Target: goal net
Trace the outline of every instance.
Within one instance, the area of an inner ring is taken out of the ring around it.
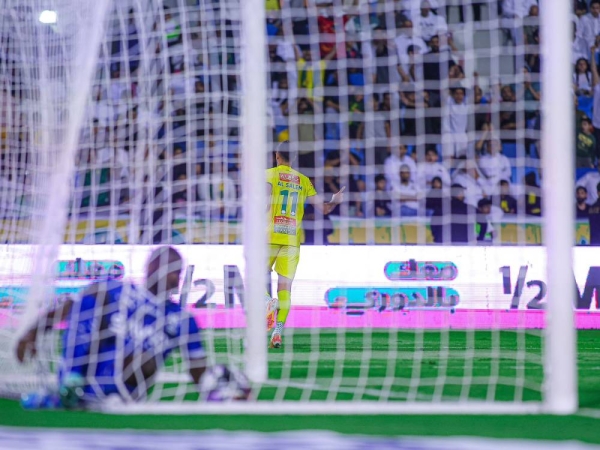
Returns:
[[[65,372],[75,367],[83,374],[78,386],[101,402],[113,391],[105,387],[117,378],[124,386],[115,390],[134,409],[156,407],[176,412],[206,408],[189,373],[193,363],[195,327],[199,327],[209,367],[221,364],[253,374],[251,411],[272,410],[273,401],[290,411],[337,411],[339,401],[354,401],[358,412],[478,405],[479,410],[537,411],[545,398],[549,366],[545,344],[547,277],[542,217],[553,207],[542,194],[542,157],[547,150],[541,134],[541,4],[530,2],[418,0],[267,0],[260,38],[248,39],[253,12],[237,0],[97,0],[92,6],[74,0],[12,1],[0,14],[1,164],[0,395],[12,397],[64,387]],[[578,108],[577,175],[583,177],[578,213],[596,201],[596,152],[590,120],[596,56],[584,40],[579,47],[592,72],[576,72]],[[575,280],[585,286],[576,304],[579,309],[596,310],[592,265],[585,251],[575,254]],[[178,286],[169,285],[175,262],[161,257],[155,269],[148,259],[159,245],[173,245],[184,259]],[[32,329],[37,355],[18,364],[14,351],[17,339]],[[595,236],[586,217],[576,221],[576,242],[586,244]],[[572,354],[572,325],[565,316],[565,352]],[[247,182],[268,166],[277,168],[256,185]],[[577,326],[590,326],[593,315],[576,315]],[[275,304],[271,331],[262,319]],[[118,340],[118,315],[126,325],[125,338]],[[281,347],[266,350],[275,333],[281,337]],[[86,338],[77,363],[68,356]],[[76,331],[82,323],[92,328],[82,338]],[[573,46],[587,37],[577,27]],[[343,201],[329,200],[345,186]],[[153,279],[162,295],[149,295]],[[257,66],[265,58],[266,72],[252,72]],[[261,259],[264,254],[275,261],[272,269]],[[131,395],[130,376],[135,377],[136,395]],[[148,361],[158,366],[146,375]],[[99,374],[104,363],[113,372]]]

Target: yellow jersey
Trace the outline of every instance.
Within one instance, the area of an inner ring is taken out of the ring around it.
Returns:
[[[268,238],[270,244],[287,245],[298,247],[300,245],[301,225],[304,213],[304,206],[308,197],[316,195],[316,191],[308,177],[288,166],[281,165],[267,170],[267,182],[272,186],[271,203],[268,219]]]

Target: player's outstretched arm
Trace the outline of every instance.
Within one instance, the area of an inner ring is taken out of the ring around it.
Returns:
[[[23,362],[27,354],[33,357],[36,355],[36,342],[39,331],[47,332],[60,323],[65,321],[73,309],[74,302],[74,298],[68,298],[56,308],[48,311],[41,316],[34,324],[18,341],[16,348],[16,354],[18,361]],[[90,295],[98,296],[98,284],[93,284],[84,291],[82,297]]]
[[[334,194],[329,202],[324,201],[323,197],[318,194],[307,198],[308,200],[315,208],[319,210],[325,215],[329,214],[338,205],[343,202],[344,198],[345,185],[338,192]]]
[[[56,308],[49,311],[42,315],[30,329],[18,340],[16,348],[16,356],[19,362],[23,362],[27,353],[33,357],[35,356],[37,351],[36,346],[37,335],[39,330],[46,332],[65,320],[71,311],[73,304],[73,300],[69,298]]]

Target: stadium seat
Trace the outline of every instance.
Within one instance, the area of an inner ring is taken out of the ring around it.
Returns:
[[[515,143],[503,143],[502,146],[502,153],[509,158],[515,158],[518,156],[517,153],[517,144]]]
[[[578,180],[582,177],[588,173],[596,171],[596,169],[594,168],[577,168],[576,171],[576,180]]]
[[[349,74],[348,79],[349,84],[353,86],[364,86],[365,82],[364,81],[364,77],[363,73],[352,73],[354,74]]]
[[[539,169],[535,167],[512,167],[511,170],[512,174],[511,179],[512,184],[524,184],[524,178],[527,173],[533,172],[536,178],[536,182],[540,185],[541,183]]]
[[[578,110],[583,112],[587,115],[586,116],[591,118],[593,113],[592,111],[593,107],[593,98],[588,96],[578,96]]]

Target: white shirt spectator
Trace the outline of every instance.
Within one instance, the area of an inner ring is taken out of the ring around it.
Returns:
[[[444,114],[442,118],[443,120],[442,129],[444,133],[466,133],[468,124],[468,118],[469,110],[463,95],[462,101],[458,102],[454,99],[457,97],[448,96],[446,106],[446,114]]]
[[[572,43],[572,64],[576,64],[577,60],[581,58],[588,60],[590,59],[590,46],[588,46],[587,41],[580,36],[576,36]]]
[[[477,202],[484,197],[489,195],[493,192],[493,188],[488,182],[480,173],[478,168],[473,165],[468,169],[464,168],[457,170],[456,174],[454,177],[453,182],[461,185],[465,190],[465,203],[477,208]]]
[[[529,11],[532,6],[537,5],[537,0],[503,0],[502,5],[502,9],[504,17],[508,17],[510,18],[515,17],[521,19],[529,15]]]
[[[481,172],[488,178],[488,183],[492,186],[497,186],[500,180],[506,180],[510,182],[512,174],[510,161],[507,157],[496,150],[492,150],[491,152],[481,157],[479,161],[479,165]]]
[[[576,187],[582,186],[582,187],[586,188],[588,193],[587,202],[590,206],[598,200],[597,186],[600,181],[600,174],[597,170],[593,172],[590,172],[581,177],[576,183]]]
[[[444,187],[450,187],[451,183],[450,175],[448,169],[438,162],[420,162],[417,166],[417,177],[420,188],[430,187],[432,180],[436,177],[440,178]]]
[[[442,149],[444,158],[459,157],[466,155],[468,144],[468,138],[467,131],[469,110],[465,100],[464,90],[461,92],[455,92],[452,96],[448,96],[442,117],[442,138],[443,144]]]
[[[408,19],[412,19],[420,14],[420,10],[422,2],[422,0],[400,0],[400,8],[402,12]],[[429,4],[432,9],[436,9],[442,6],[444,6],[445,0],[429,0]]]
[[[592,13],[588,13],[580,19],[581,36],[586,40],[589,48],[595,44],[595,39],[598,34],[600,34],[600,14],[596,18]]]
[[[418,210],[419,206],[418,200],[421,196],[422,192],[414,181],[408,181],[406,184],[400,183],[392,190],[392,198],[395,204],[399,205],[403,205],[409,208],[413,209]],[[400,197],[414,197],[416,200],[400,200]]]
[[[414,35],[420,37],[426,41],[429,41],[433,36],[437,35],[446,34],[448,31],[448,26],[445,19],[441,16],[439,16],[431,11],[429,11],[427,15],[422,17],[421,13],[414,17],[413,21],[414,31]]]
[[[402,66],[402,68],[406,73],[410,68],[411,62],[408,53],[408,49],[411,45],[415,47],[415,53],[417,53],[417,48],[419,54],[424,54],[429,52],[429,48],[423,39],[418,36],[412,36],[412,29],[409,29],[409,34],[400,33],[395,40],[396,50],[399,62]]]
[[[576,87],[581,90],[592,91],[591,80],[592,80],[592,76],[591,72],[586,73],[573,73],[573,82]]]
[[[409,155],[400,156],[396,154],[390,154],[384,162],[384,173],[387,183],[388,190],[397,189],[400,184],[400,178],[399,173],[401,165],[406,165],[410,168],[411,176],[411,180],[415,182],[416,174],[416,163]]]

